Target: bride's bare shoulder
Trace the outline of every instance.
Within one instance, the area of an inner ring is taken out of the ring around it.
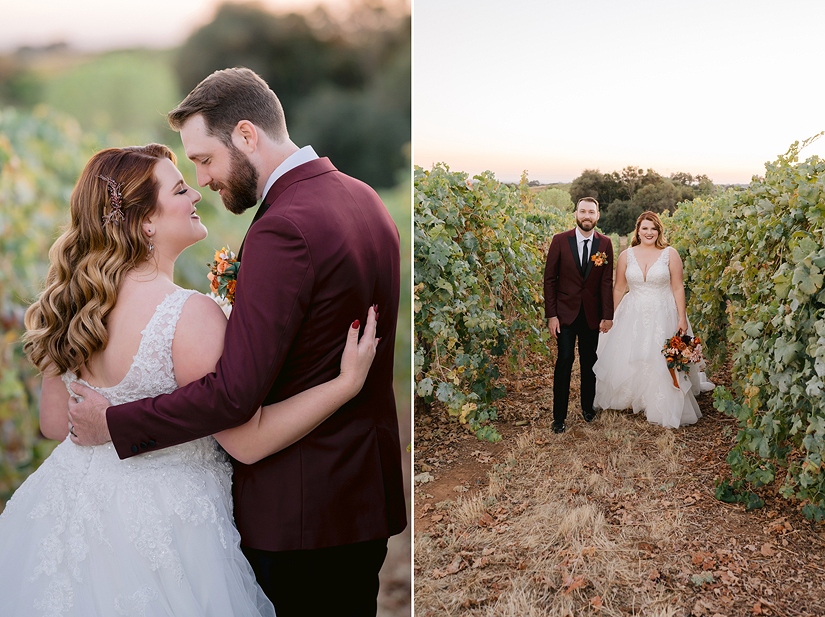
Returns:
[[[663,250],[667,251],[669,259],[676,259],[680,261],[681,261],[681,258],[679,252],[672,246],[668,246]]]
[[[176,380],[179,386],[196,380],[213,371],[222,352],[227,319],[219,305],[211,298],[199,293],[194,293],[186,301],[181,312],[175,332],[172,348],[172,356]]]

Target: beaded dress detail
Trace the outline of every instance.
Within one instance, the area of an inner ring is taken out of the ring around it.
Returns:
[[[670,248],[665,248],[644,275],[632,248],[627,249],[626,277],[629,290],[616,309],[611,330],[600,335],[597,351],[597,361],[593,369],[596,376],[596,391],[594,406],[598,409],[632,409],[637,413],[643,410],[651,423],[673,428],[695,423],[702,416],[694,395],[714,387],[700,371],[702,367],[692,365],[688,376],[677,372],[680,388],[675,388],[664,357],[661,351],[666,340],[674,335],[678,326],[678,311],[671,287],[669,264]]]
[[[112,443],[91,447],[77,446],[67,437],[13,495],[0,519],[0,615],[32,615],[54,617],[101,615],[126,616],[273,616],[275,611],[256,583],[254,575],[240,549],[240,537],[234,526],[231,491],[231,463],[212,436],[120,460]],[[116,387],[94,388],[115,405],[176,390],[171,350],[178,318],[187,299],[197,291],[180,289],[166,296],[143,331],[139,349],[125,378]],[[62,377],[67,387],[76,377],[68,373]]]

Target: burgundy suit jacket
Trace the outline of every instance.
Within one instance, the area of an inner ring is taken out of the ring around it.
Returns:
[[[592,329],[597,329],[602,319],[613,320],[613,251],[611,239],[595,231],[590,248],[590,257],[599,251],[607,254],[607,263],[598,267],[588,258],[583,274],[579,267],[580,257],[578,253],[575,229],[554,235],[548,253],[544,275],[545,318],[558,317],[561,325],[573,324],[583,305],[588,325]]]
[[[278,401],[338,376],[347,327],[357,318],[365,323],[368,306],[379,304],[378,336],[383,337],[362,391],[301,441],[251,466],[234,462],[235,518],[245,547],[274,551],[321,548],[389,537],[405,529],[406,517],[397,419],[393,387],[393,356],[400,290],[400,254],[398,228],[372,188],[339,172],[326,157],[303,164],[280,177],[267,194],[245,240],[237,282],[235,303],[226,330],[225,348],[214,373],[166,395],[108,408],[107,420],[115,448],[121,458],[190,441],[245,423],[260,405]]]

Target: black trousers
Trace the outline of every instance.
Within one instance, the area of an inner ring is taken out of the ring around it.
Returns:
[[[553,390],[554,394],[553,413],[555,423],[562,423],[566,420],[569,397],[571,372],[574,361],[576,340],[578,339],[578,345],[581,375],[581,403],[582,411],[592,412],[595,395],[595,376],[593,372],[593,367],[597,358],[596,352],[598,343],[599,329],[590,329],[582,306],[575,321],[569,325],[561,325],[558,337],[558,355],[555,366]]]
[[[258,582],[274,605],[278,617],[375,617],[377,610],[377,598],[379,587],[378,575],[387,554],[387,538],[370,541],[321,549],[273,552],[241,547],[253,569]]]

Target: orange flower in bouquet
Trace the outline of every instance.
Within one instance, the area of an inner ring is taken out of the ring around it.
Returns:
[[[214,261],[207,266],[211,269],[207,275],[210,282],[210,288],[216,299],[225,301],[230,306],[234,305],[234,298],[237,274],[240,264],[235,255],[228,247],[223,247],[216,251]]]
[[[669,371],[672,377],[674,387],[679,388],[676,371],[680,371],[686,374],[690,373],[690,364],[694,364],[702,362],[703,358],[702,353],[701,341],[699,337],[692,337],[678,332],[666,341],[661,352],[665,357]]]

